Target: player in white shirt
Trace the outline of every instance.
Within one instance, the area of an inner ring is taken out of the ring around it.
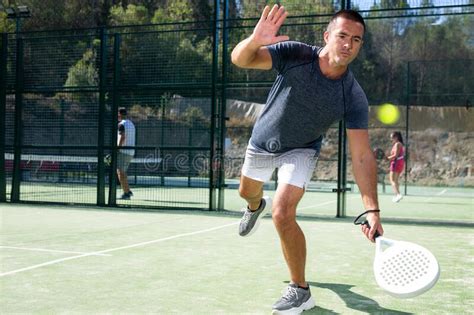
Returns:
[[[133,158],[136,150],[129,148],[126,149],[120,149],[117,153],[117,173],[123,192],[121,199],[129,199],[133,194],[129,187],[127,173],[127,169]],[[136,136],[134,124],[127,118],[127,112],[126,108],[119,108],[118,117],[119,122],[118,126],[117,147],[135,147],[135,140]]]

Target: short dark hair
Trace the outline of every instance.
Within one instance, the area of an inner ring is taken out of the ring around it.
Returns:
[[[342,17],[359,23],[363,25],[364,30],[364,34],[366,30],[366,26],[363,18],[357,11],[348,9],[344,9],[335,13],[331,18],[328,25],[328,31],[330,26],[330,25],[335,22],[335,21],[338,17]]]
[[[120,107],[118,111],[119,111],[119,112],[122,116],[126,116],[127,114],[127,109],[124,107]]]

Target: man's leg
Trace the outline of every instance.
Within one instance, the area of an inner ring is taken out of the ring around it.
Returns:
[[[123,191],[122,199],[130,199],[130,197],[134,195],[133,194],[130,190],[128,182],[127,169],[133,158],[133,156],[124,154],[120,152],[118,152],[117,157],[117,175]]]
[[[284,256],[290,272],[290,277],[292,282],[302,287],[308,286],[305,279],[306,245],[305,236],[296,221],[296,208],[304,193],[304,189],[288,184],[280,183],[274,197],[273,212],[273,220],[280,237],[281,244]]]
[[[250,236],[259,228],[260,220],[272,209],[272,200],[267,196],[263,197],[263,186],[264,182],[258,181],[242,175],[241,184],[239,188],[239,192],[242,198],[244,198],[247,202],[247,206],[243,210],[243,216],[239,225],[239,236]]]
[[[128,178],[127,174],[123,171],[119,169],[118,168],[117,173],[119,180],[121,186],[124,193],[128,193],[130,189],[129,188],[128,182]]]
[[[243,175],[242,174],[240,182],[239,191],[240,196],[247,201],[248,207],[251,210],[256,210],[260,206],[261,200],[263,196],[263,182],[252,179]]]
[[[305,278],[306,250],[306,244],[304,235],[296,221],[296,207],[304,193],[303,189],[293,185],[281,183],[278,187],[275,197],[275,204],[273,208],[273,220],[279,234],[283,253],[289,269],[291,281],[282,297],[274,304],[272,314],[299,314],[314,307],[315,302],[311,295],[310,288]]]

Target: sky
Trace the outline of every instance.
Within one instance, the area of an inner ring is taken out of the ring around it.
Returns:
[[[457,5],[461,5],[468,4],[469,0],[431,0],[435,6]],[[359,10],[368,10],[373,5],[374,1],[375,0],[352,0],[352,3],[356,5],[361,9]],[[423,2],[423,0],[408,0],[410,7],[420,7]],[[380,3],[380,0],[377,0],[376,3]]]
[[[468,4],[470,0],[431,0],[435,6],[455,5],[459,5]],[[374,1],[379,4],[381,0],[351,0],[353,4],[357,5],[360,9],[361,10],[368,10],[373,5]],[[408,0],[410,7],[420,7],[423,2],[423,0]],[[242,8],[241,0],[236,0],[236,5],[239,10],[243,9]],[[284,3],[284,0],[281,2]]]

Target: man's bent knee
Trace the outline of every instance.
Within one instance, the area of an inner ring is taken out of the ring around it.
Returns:
[[[241,180],[239,188],[239,193],[242,198],[247,199],[251,199],[255,198],[259,196],[263,193],[262,189],[263,187],[263,183],[255,180],[249,179],[251,178],[242,177]]]
[[[258,197],[261,193],[261,191],[256,189],[253,189],[245,188],[241,186],[240,188],[239,186],[239,194],[241,198],[246,199],[250,199]]]

